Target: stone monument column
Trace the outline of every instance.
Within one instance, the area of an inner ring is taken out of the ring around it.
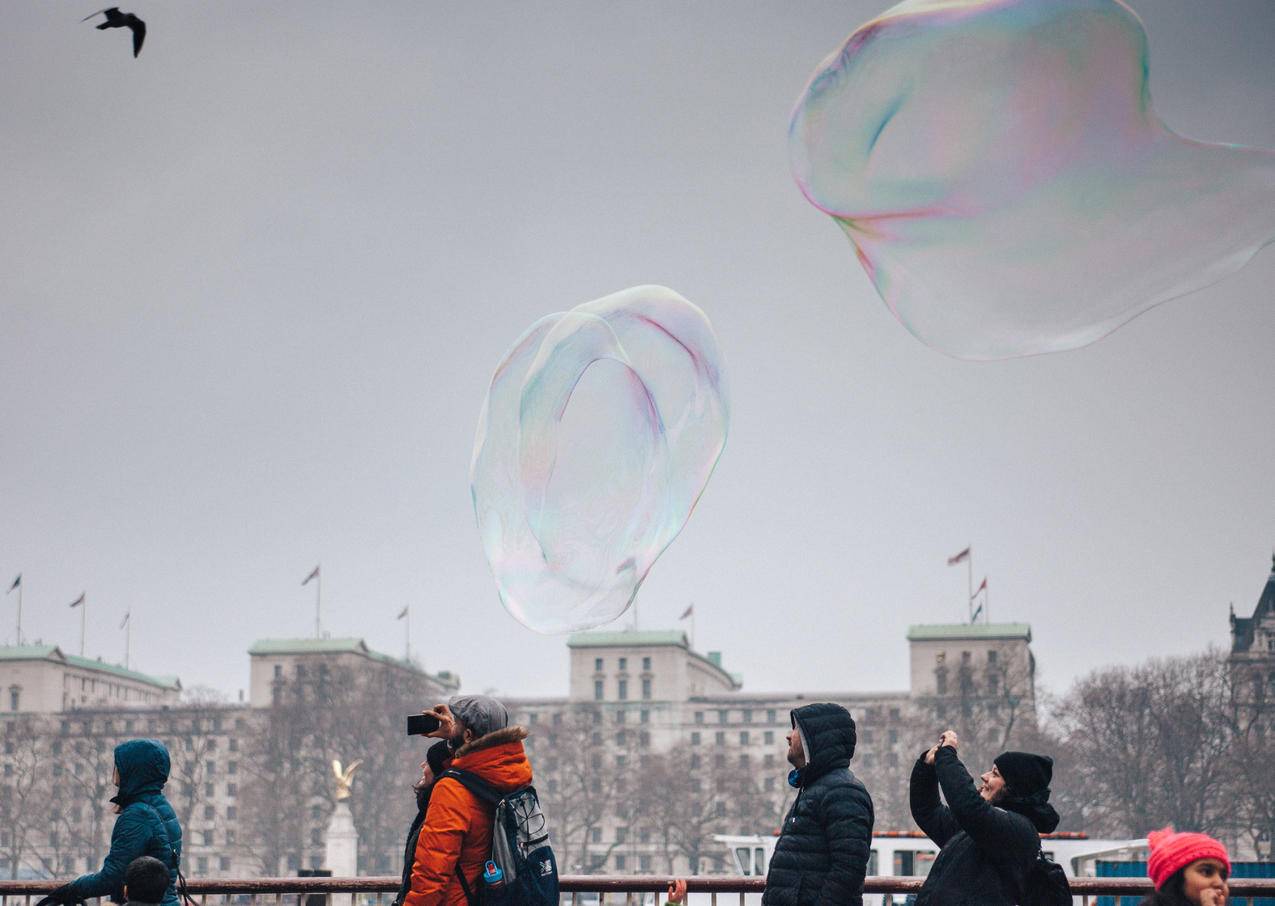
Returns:
[[[352,776],[362,761],[356,760],[343,771],[340,761],[333,761],[333,769],[337,783],[335,807],[327,826],[325,845],[325,867],[331,871],[334,878],[352,878],[358,875],[358,836],[348,802],[351,794]],[[352,906],[353,898],[350,893],[336,893],[329,898],[329,906]]]

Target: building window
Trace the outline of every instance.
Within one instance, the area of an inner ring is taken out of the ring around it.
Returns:
[[[690,767],[693,769],[697,769],[701,767],[701,756],[697,753],[692,753],[690,756]]]
[[[237,773],[237,761],[232,760],[227,763],[227,772],[232,775]]]
[[[753,717],[753,713],[750,709],[745,709],[742,713],[744,723],[752,723]]]
[[[996,695],[999,691],[999,674],[992,673],[988,677],[989,692]]]
[[[615,711],[615,722],[619,724],[625,723],[626,719],[626,711],[622,709]]]
[[[725,745],[725,735],[724,731],[717,731],[715,734],[715,744],[719,746]]]
[[[645,656],[642,660],[642,670],[645,672],[650,672],[652,668],[652,660],[650,656]]]
[[[231,866],[231,861],[229,857],[223,856],[219,858],[219,867],[221,871],[225,872],[230,870]]]
[[[652,869],[652,858],[648,855],[639,855],[639,870],[643,873],[650,873]]]
[[[604,668],[604,662],[603,658],[595,658],[594,663],[594,668],[595,672],[603,672]]]
[[[204,809],[204,816],[206,820],[211,820],[215,819],[215,807],[212,805],[206,805]]]
[[[205,856],[201,856],[196,859],[197,869],[200,874],[206,874],[208,870],[208,858]]]
[[[896,745],[898,741],[898,732],[897,728],[890,728],[888,731],[888,741],[890,746]]]
[[[595,843],[601,843],[602,839],[602,829],[596,826],[590,829],[590,842]]]
[[[213,798],[215,795],[215,789],[214,784],[208,782],[205,786],[205,796],[208,798]]]
[[[237,795],[237,785],[234,783],[228,783],[226,789],[227,796],[232,798]]]
[[[652,697],[652,682],[650,678],[644,678],[641,680],[642,698],[649,701]]]
[[[237,808],[232,805],[226,807],[226,820],[233,821],[237,819]]]
[[[695,711],[694,714],[694,722],[697,724],[704,724],[704,713],[701,711]]]
[[[615,867],[617,871],[623,871],[626,867],[626,858],[624,854],[617,854],[615,857]]]
[[[741,731],[739,735],[739,741],[741,745],[748,745],[750,741],[750,736],[748,731]]]
[[[718,768],[725,768],[726,756],[721,753],[714,754],[714,766]]]
[[[720,709],[718,712],[718,720],[720,724],[724,724],[728,723],[729,713],[727,709]]]
[[[618,660],[618,668],[621,673],[627,670],[627,657],[620,657]]]
[[[604,696],[604,684],[602,680],[596,680],[594,683],[594,698],[597,702],[603,700]]]
[[[696,746],[701,744],[701,733],[697,731],[693,731],[691,735],[691,744]]]
[[[648,724],[650,721],[650,711],[646,709],[642,709],[640,712],[640,723],[644,724]]]
[[[322,845],[323,843],[322,830],[319,828],[312,828],[310,838],[312,845]]]
[[[739,767],[746,769],[750,766],[750,758],[749,753],[744,752],[739,755]]]
[[[627,834],[628,828],[625,826],[618,826],[616,829],[616,834],[615,841],[620,844],[627,842]]]
[[[772,723],[776,722],[777,718],[776,709],[767,709],[767,722]]]
[[[649,747],[650,743],[650,733],[644,730],[639,732],[639,746],[644,747]]]
[[[765,767],[770,768],[775,767],[775,755],[772,753],[766,753],[764,757],[764,761]]]
[[[775,741],[775,736],[773,730],[768,730],[764,732],[764,743],[768,745],[773,745]]]
[[[618,700],[627,700],[628,696],[628,685],[627,680],[621,679],[618,682]]]
[[[10,687],[10,711],[15,712],[19,711],[21,687],[16,685]]]
[[[993,665],[997,663],[998,659],[998,652],[995,650],[989,650],[987,653],[987,657],[989,665]]]

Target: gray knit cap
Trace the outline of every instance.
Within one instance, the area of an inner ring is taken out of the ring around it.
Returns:
[[[454,716],[477,738],[509,726],[509,713],[505,706],[494,698],[484,695],[458,695],[451,698],[449,702],[449,708]]]

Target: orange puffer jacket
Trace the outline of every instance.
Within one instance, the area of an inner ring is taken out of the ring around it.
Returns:
[[[467,901],[456,872],[458,863],[472,891],[477,892],[483,867],[491,852],[493,809],[481,801],[456,779],[443,777],[433,787],[424,824],[417,841],[410,885],[402,906],[467,906]],[[532,782],[532,770],[521,742],[528,734],[520,727],[511,727],[488,734],[461,747],[449,767],[472,773],[501,792],[509,792]]]

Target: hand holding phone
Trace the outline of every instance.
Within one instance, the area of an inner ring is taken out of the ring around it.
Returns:
[[[434,713],[413,714],[407,717],[407,735],[412,736],[416,735],[425,736],[438,729],[441,723],[439,717]]]

